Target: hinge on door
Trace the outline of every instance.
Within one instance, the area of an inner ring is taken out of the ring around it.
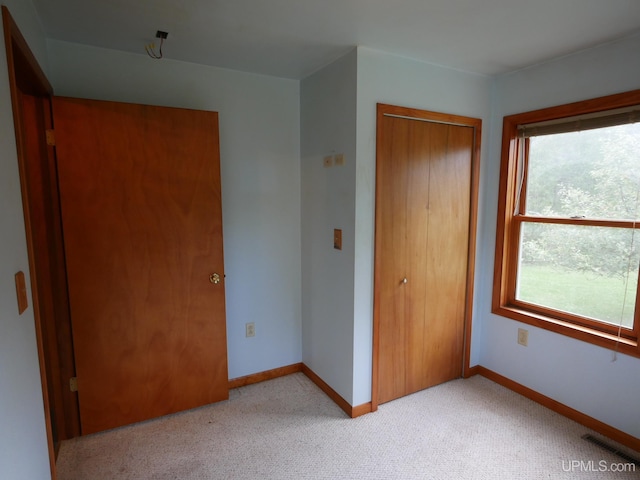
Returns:
[[[78,390],[77,377],[71,377],[69,383],[70,391],[73,392],[77,392]]]
[[[55,135],[54,130],[50,129],[47,129],[45,132],[47,145],[51,146],[55,146]]]

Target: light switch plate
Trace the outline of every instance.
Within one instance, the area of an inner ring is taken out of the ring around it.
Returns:
[[[340,229],[334,229],[334,249],[341,250],[342,250],[342,230]]]
[[[333,156],[325,156],[323,160],[323,164],[325,168],[328,168],[332,166],[333,164]]]

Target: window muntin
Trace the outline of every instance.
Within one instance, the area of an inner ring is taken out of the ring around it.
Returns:
[[[503,128],[503,149],[492,312],[594,343],[623,350],[640,357],[638,338],[640,327],[637,292],[640,257],[640,135],[640,90],[598,99],[505,117]]]

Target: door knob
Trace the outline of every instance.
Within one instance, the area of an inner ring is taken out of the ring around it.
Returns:
[[[212,273],[209,278],[211,283],[216,284],[220,283],[220,275],[216,273]]]

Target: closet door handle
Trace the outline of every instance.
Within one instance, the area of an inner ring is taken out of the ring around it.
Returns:
[[[216,284],[220,283],[220,275],[216,273],[212,273],[209,278],[211,283]]]
[[[407,278],[405,276],[402,281],[403,284],[407,284],[408,282]]]

